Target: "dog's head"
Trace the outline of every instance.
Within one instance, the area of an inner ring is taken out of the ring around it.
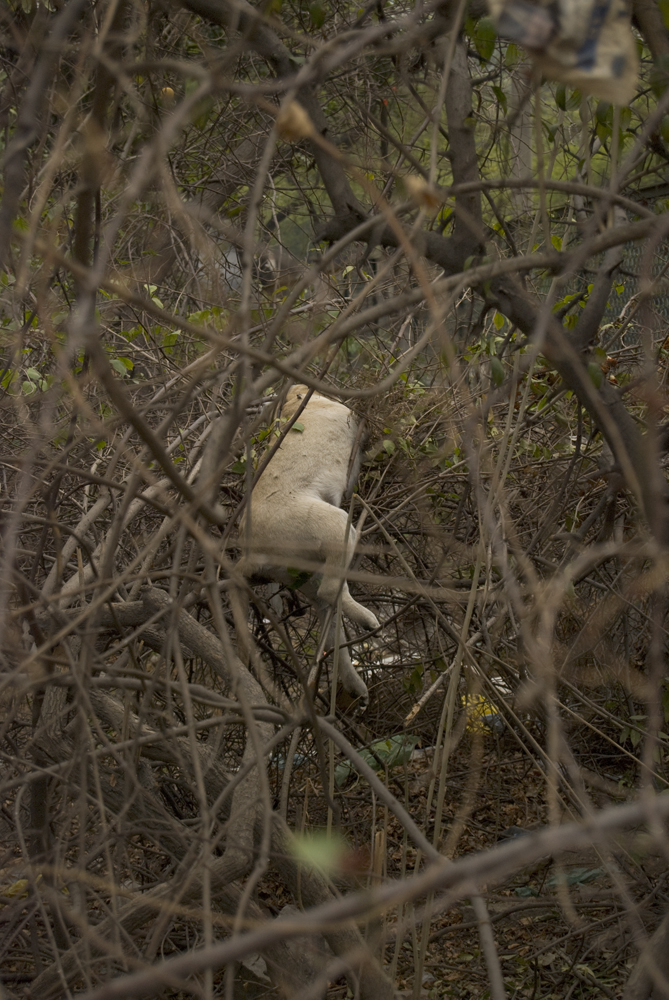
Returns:
[[[294,414],[309,391],[306,385],[299,384],[291,387],[287,394],[281,410],[282,417],[289,419]]]
[[[287,394],[285,401],[281,410],[281,416],[285,419],[290,419],[295,413],[302,403],[309,391],[309,387],[305,385],[299,384],[291,387]],[[332,402],[328,398],[316,392],[314,392],[310,398],[308,406],[318,402]]]

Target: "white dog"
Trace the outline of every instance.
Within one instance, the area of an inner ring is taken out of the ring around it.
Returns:
[[[342,610],[350,619],[370,630],[380,627],[376,615],[352,598],[344,575],[355,548],[355,529],[348,522],[347,513],[339,507],[347,488],[353,488],[359,469],[360,457],[352,454],[358,439],[358,424],[352,412],[342,404],[315,392],[256,483],[240,525],[240,542],[245,553],[238,565],[244,575],[265,577],[300,590],[316,609],[322,628],[329,616],[331,622],[326,639],[329,646],[334,642],[334,614],[330,614],[341,592]],[[339,671],[345,690],[367,705],[368,688],[353,666],[348,650],[345,646],[339,653]],[[294,415],[308,391],[307,386],[298,385],[289,390],[281,415],[288,420]],[[301,571],[315,565],[316,576]],[[346,642],[342,629],[340,641]]]

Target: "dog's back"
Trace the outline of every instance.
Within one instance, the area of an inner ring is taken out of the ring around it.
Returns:
[[[243,554],[238,567],[245,576],[260,575],[290,586],[297,585],[316,610],[330,642],[334,642],[334,620],[331,611],[340,596],[343,613],[367,629],[376,629],[379,624],[374,614],[352,597],[345,579],[346,570],[354,551],[356,534],[340,504],[349,484],[355,482],[359,465],[357,456],[358,424],[352,412],[342,404],[314,393],[261,475],[248,500],[247,510],[239,527]],[[345,688],[365,706],[368,700],[367,686],[354,668],[347,648],[343,644],[339,656],[340,674]],[[308,391],[304,385],[290,389],[281,415],[288,421],[294,416]],[[310,570],[297,583],[302,570]],[[341,630],[340,643],[346,643]]]
[[[253,490],[240,526],[240,538],[244,554],[240,566],[242,573],[265,575],[288,584],[295,576],[288,567],[302,569],[304,564],[324,575],[316,593],[319,601],[327,605],[334,604],[341,588],[343,609],[348,616],[368,628],[379,627],[375,616],[351,597],[346,583],[341,584],[342,573],[352,554],[355,544],[355,528],[349,524],[346,512],[339,506],[349,481],[354,481],[359,463],[352,453],[357,443],[358,423],[347,406],[314,393],[299,418],[296,426],[289,431]],[[299,384],[289,391],[282,415],[289,420],[296,412],[308,390]]]
[[[349,479],[356,479],[359,461],[352,463],[352,451],[356,441],[358,425],[353,413],[343,404],[314,393],[293,428],[288,433],[255,487],[252,500],[254,509],[259,503],[275,497],[278,489],[288,503],[293,503],[300,495],[318,498],[336,507],[340,507]],[[288,421],[294,415],[308,391],[306,386],[298,385],[289,390],[281,416]]]

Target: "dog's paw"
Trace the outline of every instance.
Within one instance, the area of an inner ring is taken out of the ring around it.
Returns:
[[[380,627],[380,623],[372,611],[356,601],[349,595],[345,595],[342,604],[342,608],[345,614],[353,621],[369,630],[375,630]]]
[[[352,665],[349,670],[343,669],[340,675],[341,685],[344,691],[350,700],[353,711],[355,715],[360,715],[365,712],[369,704],[369,691],[365,682]]]
[[[368,708],[369,699],[355,696],[342,687],[338,688],[336,700],[337,710],[344,715],[351,719],[358,719],[362,717]]]
[[[375,615],[368,609],[364,609],[366,613],[365,619],[363,623],[369,630],[375,630],[380,628],[380,623]]]

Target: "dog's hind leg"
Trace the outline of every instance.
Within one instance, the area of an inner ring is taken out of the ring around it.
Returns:
[[[370,630],[378,629],[381,625],[373,612],[358,602],[351,595],[347,584],[345,581],[342,588],[342,609],[349,618],[354,621]]]
[[[342,585],[341,578],[354,554],[356,539],[355,527],[348,525],[346,512],[327,503],[319,504],[319,528],[324,551],[326,555],[323,571],[323,578],[318,590],[318,598],[331,606],[335,606],[341,589],[342,611],[353,621],[371,630],[379,628],[379,622],[373,612],[355,600],[350,593],[346,579]],[[345,541],[348,529],[348,542]]]
[[[339,633],[338,666],[338,675],[342,685],[351,697],[359,701],[359,711],[365,711],[369,702],[369,692],[364,680],[354,667],[347,644],[347,639],[343,628],[340,624]],[[325,604],[321,599],[315,599],[313,603],[318,615],[320,627],[320,645],[328,649],[333,649],[335,645],[336,629],[336,617],[334,608],[330,605]],[[311,684],[317,670],[313,670],[309,680]]]
[[[349,648],[345,645],[347,641],[343,628],[339,629],[339,648],[338,671],[342,686],[352,697],[359,700],[359,710],[364,711],[369,703],[369,692],[365,682],[356,669],[352,661]]]

